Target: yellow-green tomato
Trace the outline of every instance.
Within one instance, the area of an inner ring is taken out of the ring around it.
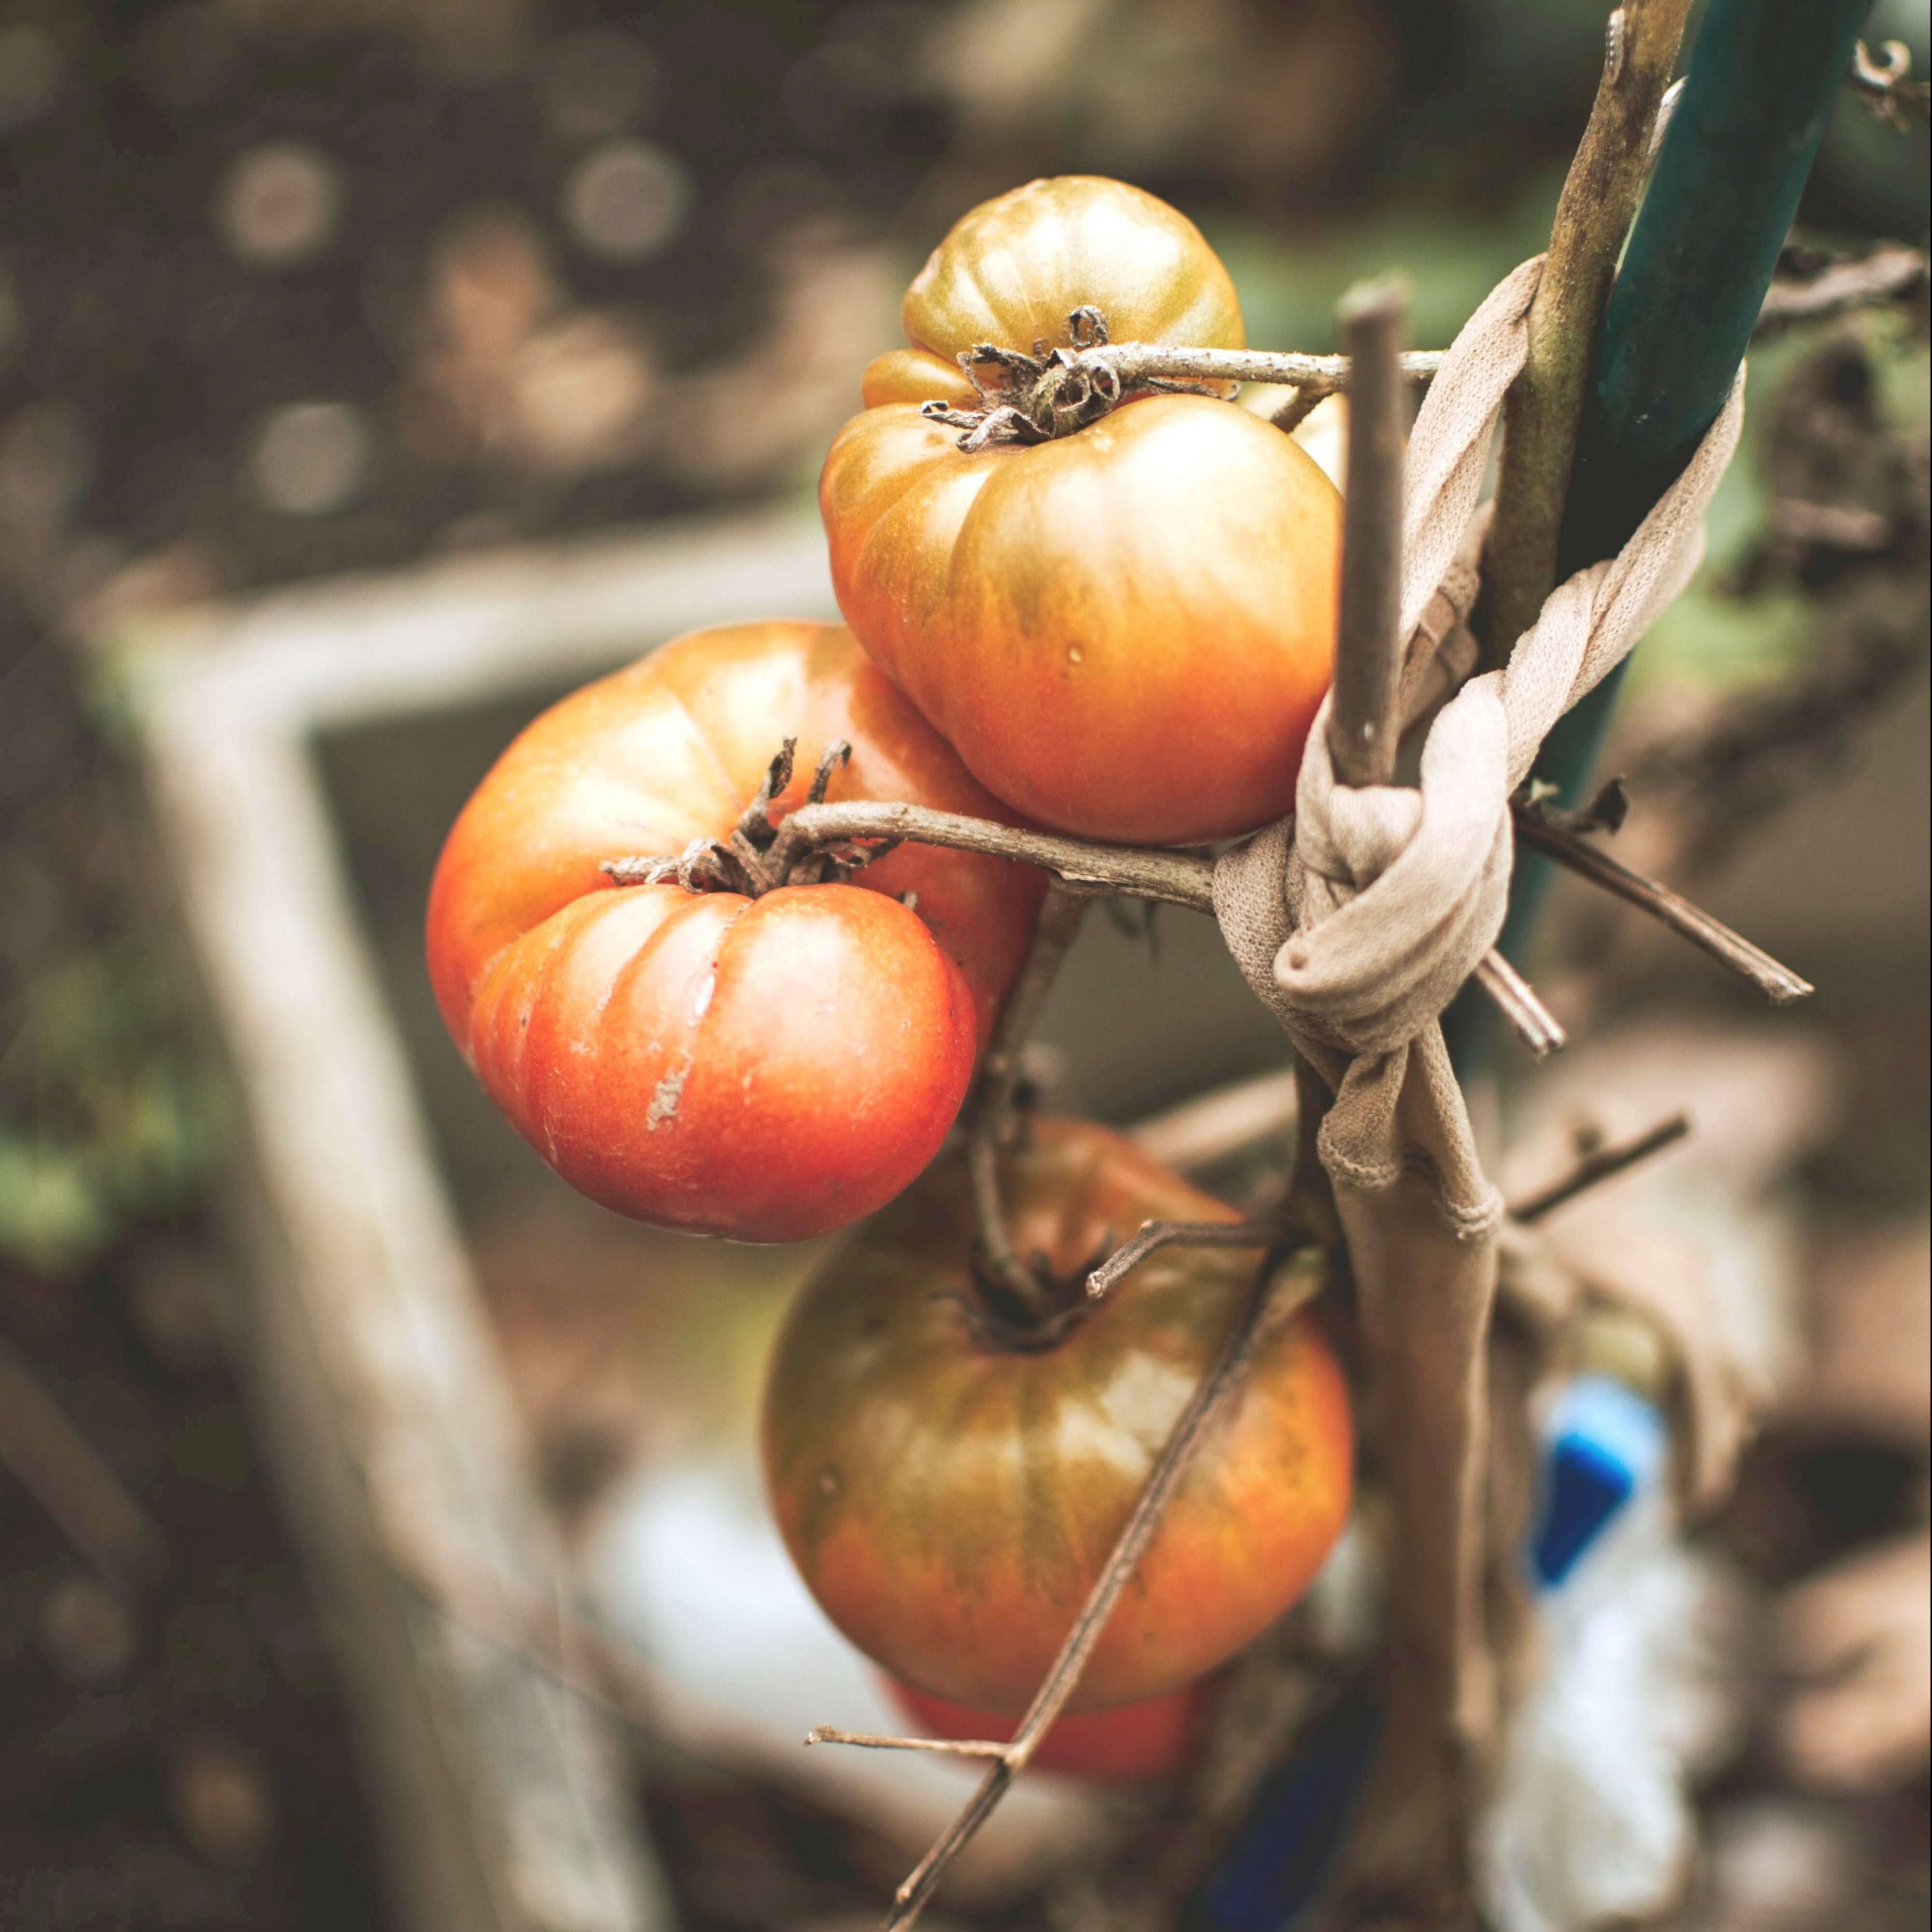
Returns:
[[[1244,1311],[1260,1258],[1252,1252],[1171,1248],[1150,1258],[1050,1346],[1025,1347],[988,1324],[971,1271],[973,1228],[965,1177],[957,1159],[941,1163],[857,1238],[800,1296],[782,1333],[770,1373],[762,1434],[769,1495],[787,1546],[817,1601],[844,1633],[886,1669],[920,1691],[995,1714],[1023,1711],[1085,1601],[1184,1405]],[[1306,1315],[1265,1320],[1238,1388],[1212,1421],[1087,1669],[1072,1708],[1099,1708],[1156,1697],[1197,1679],[1254,1638],[1299,1596],[1338,1537],[1349,1508],[1353,1455],[1350,1405],[1340,1367],[1318,1323]],[[1088,1123],[1041,1119],[1003,1173],[1007,1212],[1016,1249],[1073,1274],[1145,1219],[1230,1215],[1118,1134]]]

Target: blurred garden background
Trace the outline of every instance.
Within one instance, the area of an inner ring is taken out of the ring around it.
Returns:
[[[679,0],[633,9],[513,0],[0,0],[0,1921],[35,1932],[163,1926],[319,1932],[393,1923],[339,1671],[250,1430],[221,1312],[247,1289],[220,1207],[244,1129],[164,882],[104,639],[203,604],[736,512],[809,508],[820,461],[926,251],[969,205],[1040,173],[1115,173],[1196,218],[1234,272],[1255,345],[1330,349],[1335,298],[1363,273],[1406,271],[1416,345],[1442,346],[1501,273],[1541,246],[1600,70],[1606,9],[1592,0],[944,0],[879,5]],[[1753,357],[1747,443],[1714,513],[1705,574],[1638,655],[1613,758],[1640,801],[1622,854],[1682,884],[1819,985],[1814,1003],[1773,1022],[1741,989],[1607,906],[1560,894],[1536,978],[1580,1039],[1619,1038],[1635,1086],[1722,1125],[1699,1156],[1752,1249],[1794,1295],[1761,1339],[1777,1399],[1710,1543],[1741,1604],[1730,1719],[1699,1773],[1708,1853],[1685,1927],[1774,1931],[1924,1924],[1927,1907],[1927,353],[1924,281],[1906,299],[1769,334]],[[487,1111],[438,1033],[417,962],[422,889],[449,818],[509,732],[568,679],[521,694],[325,737],[319,770],[532,1443],[537,1483],[577,1548],[636,1460],[749,1405],[738,1334],[804,1264],[638,1236],[571,1199]],[[1280,1038],[1200,927],[1096,930],[1059,993],[1038,1075],[1055,1103],[1131,1122],[1281,1060]],[[863,1924],[882,1868],[860,1825],[739,1779],[651,1764],[636,1779],[685,1925],[726,1932]],[[1925,125],[1890,126],[1847,90],[1803,210],[1793,274],[1884,239],[1923,247],[1929,213]],[[1876,0],[1866,34],[1932,60],[1924,0]],[[1040,1893],[989,1904],[985,1924],[1044,1925]],[[1175,988],[1218,986],[1173,1019]]]

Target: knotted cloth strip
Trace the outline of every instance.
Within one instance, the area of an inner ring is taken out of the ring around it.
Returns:
[[[1554,591],[1502,669],[1471,679],[1436,718],[1422,749],[1419,789],[1341,786],[1328,755],[1325,704],[1304,752],[1294,818],[1269,827],[1222,859],[1215,879],[1215,910],[1227,943],[1250,984],[1337,1093],[1321,1138],[1324,1160],[1334,1178],[1374,1192],[1408,1173],[1432,1176],[1444,1214],[1461,1234],[1476,1237],[1495,1227],[1501,1203],[1481,1168],[1436,1021],[1501,931],[1514,857],[1509,797],[1528,776],[1549,728],[1620,661],[1692,575],[1702,555],[1702,518],[1734,449],[1742,420],[1742,372],[1725,409],[1679,477],[1616,557],[1579,572]],[[1499,283],[1455,339],[1419,413],[1407,456],[1401,609],[1411,677],[1448,602],[1459,621],[1473,600],[1473,580],[1462,558],[1505,394],[1527,356],[1529,309],[1542,275],[1539,256]]]
[[[1690,577],[1702,554],[1701,518],[1735,446],[1742,415],[1742,374],[1724,410],[1678,478],[1616,557],[1577,574],[1554,591],[1501,669],[1470,679],[1438,713],[1423,744],[1417,788],[1341,786],[1330,760],[1325,704],[1303,753],[1295,817],[1267,828],[1218,862],[1213,885],[1223,937],[1249,983],[1335,1094],[1318,1142],[1348,1244],[1367,1352],[1370,1414],[1391,1507],[1388,1706],[1381,1746],[1328,1924],[1442,1928],[1473,1918],[1469,1848],[1496,1723],[1497,1673],[1483,1602],[1487,1338],[1495,1286],[1501,1199],[1484,1174],[1439,1019],[1502,929],[1514,853],[1509,804],[1555,720],[1602,679]],[[1507,391],[1527,357],[1529,310],[1542,272],[1540,257],[1501,282],[1456,338],[1417,418],[1406,460],[1402,600],[1405,707],[1422,702],[1428,674],[1467,652],[1477,499]]]

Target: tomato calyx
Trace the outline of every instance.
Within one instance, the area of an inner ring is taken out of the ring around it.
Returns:
[[[985,406],[977,410],[962,410],[938,400],[921,405],[922,416],[964,431],[957,446],[969,454],[999,443],[1028,446],[1087,428],[1124,403],[1153,393],[1202,393],[1196,384],[1145,376],[1128,385],[1112,362],[1087,353],[1107,347],[1109,338],[1106,319],[1098,307],[1082,304],[1068,317],[1069,347],[1055,347],[1036,340],[1031,355],[986,342],[960,352],[956,359]]]
[[[1025,1265],[1041,1290],[1038,1308],[1026,1307],[985,1264],[976,1247],[972,1262],[969,1290],[957,1296],[969,1332],[977,1345],[994,1354],[1045,1353],[1056,1347],[1096,1306],[1084,1292],[1087,1277],[1110,1252],[1111,1241],[1103,1243],[1082,1266],[1063,1274],[1053,1271],[1045,1254],[1036,1252]]]
[[[695,838],[678,854],[640,860],[606,860],[600,869],[618,885],[675,882],[688,892],[726,891],[754,899],[784,886],[841,882],[894,848],[898,841],[847,842],[805,851],[781,866],[772,861],[779,829],[770,815],[773,802],[789,787],[793,774],[797,739],[788,736],[771,761],[758,789],[728,838]],[[819,760],[805,802],[810,806],[824,803],[832,776],[853,754],[850,742],[836,739],[826,745]]]

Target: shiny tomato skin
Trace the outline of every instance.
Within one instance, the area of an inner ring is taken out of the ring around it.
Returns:
[[[945,238],[907,292],[901,313],[909,346],[875,359],[861,383],[865,408],[833,443],[820,494],[840,607],[863,644],[947,738],[987,787],[1031,819],[1093,837],[1183,842],[1246,832],[1291,808],[1301,746],[1330,677],[1339,562],[1339,496],[1305,453],[1268,425],[1209,396],[1165,396],[1131,403],[1084,429],[1042,444],[960,450],[958,429],[920,417],[928,400],[973,410],[981,400],[955,358],[986,341],[1023,352],[1069,341],[1068,316],[1082,305],[1101,311],[1112,340],[1236,348],[1246,341],[1237,299],[1225,269],[1193,224],[1156,198],[1118,182],[1076,176],[1033,182],[972,210]]]
[[[901,305],[907,341],[947,360],[983,342],[1031,353],[1036,341],[1065,344],[1071,311],[1084,304],[1100,310],[1112,340],[1236,348],[1246,344],[1237,294],[1225,268],[1195,225],[1171,206],[1139,188],[1103,176],[1070,176],[1035,180],[975,207],[954,225],[914,279]]]
[[[1028,819],[1088,836],[1161,844],[1241,833],[1292,810],[1301,748],[1330,679],[1339,584],[1342,504],[1334,487],[1299,446],[1259,418],[1209,397],[1163,395],[1127,404],[1081,431],[1037,446],[995,445],[969,455],[957,448],[957,432],[901,403],[870,409],[846,425],[831,449],[820,484],[821,504],[839,605],[857,637],[991,791]]]
[[[1205,1713],[1208,1681],[1202,1680],[1162,1696],[1103,1710],[1064,1713],[1050,1727],[1031,1760],[1032,1767],[1103,1783],[1128,1782],[1172,1777],[1184,1769],[1192,1756]],[[882,1673],[888,1693],[920,1735],[960,1741],[1010,1742],[1018,1729],[1019,1718],[979,1712],[922,1691]]]
[[[943,1161],[830,1263],[793,1307],[774,1351],[762,1436],[767,1486],[779,1528],[805,1581],[835,1625],[882,1667],[916,1688],[980,1711],[1022,1712],[1076,1617],[1179,1414],[1244,1308],[1258,1258],[1250,1253],[1169,1249],[1148,1261],[1052,1347],[1027,1351],[998,1346],[973,1318],[969,1202],[962,1167]],[[1350,1505],[1353,1433],[1343,1376],[1318,1326],[1307,1316],[1266,1321],[1239,1389],[1196,1452],[1132,1582],[1102,1636],[1070,1708],[1097,1709],[1165,1694],[1206,1673],[1258,1635],[1301,1594],[1339,1535]],[[1083,1122],[1040,1120],[1003,1177],[1015,1246],[1072,1273],[1145,1219],[1224,1217],[1228,1212],[1109,1131]]]
[[[980,815],[1001,813],[926,723],[837,626],[767,622],[692,634],[572,695],[534,721],[508,749],[468,802],[446,843],[431,892],[426,947],[432,985],[451,1034],[514,1124],[564,1176],[610,1206],[668,1226],[756,1240],[792,1239],[846,1224],[889,1199],[935,1152],[969,1082],[974,1053],[1023,956],[1043,885],[1038,873],[1002,861],[907,846],[859,874],[860,885],[786,887],[759,898],[613,885],[600,866],[616,857],[677,853],[693,837],[727,837],[785,736],[799,737],[797,769],[773,817],[801,803],[820,749],[839,736],[856,748],[830,795],[895,798]]]
[[[432,885],[428,920],[428,959],[433,987],[449,1031],[467,1050],[470,1005],[493,959],[583,894],[616,889],[599,867],[616,857],[678,854],[694,837],[727,838],[786,736],[798,739],[792,782],[773,804],[774,822],[804,801],[820,751],[838,737],[854,745],[852,760],[832,779],[830,798],[898,800],[976,817],[1012,817],[966,770],[953,751],[839,626],[770,621],[690,633],[565,698],[526,727],[480,784],[449,834]],[[1024,958],[1044,882],[1037,870],[993,858],[907,845],[855,875],[863,888],[891,897],[914,893],[919,916],[967,975],[985,1031]]]
[[[754,901],[726,892],[691,894],[672,884],[592,894],[573,901],[487,972],[473,1007],[471,1050],[478,1077],[522,1134],[579,1190],[606,1206],[660,1226],[760,1242],[800,1239],[849,1224],[900,1193],[937,1153],[971,1082],[977,1043],[971,995],[962,974],[911,910],[879,894],[834,884],[778,889]]]

